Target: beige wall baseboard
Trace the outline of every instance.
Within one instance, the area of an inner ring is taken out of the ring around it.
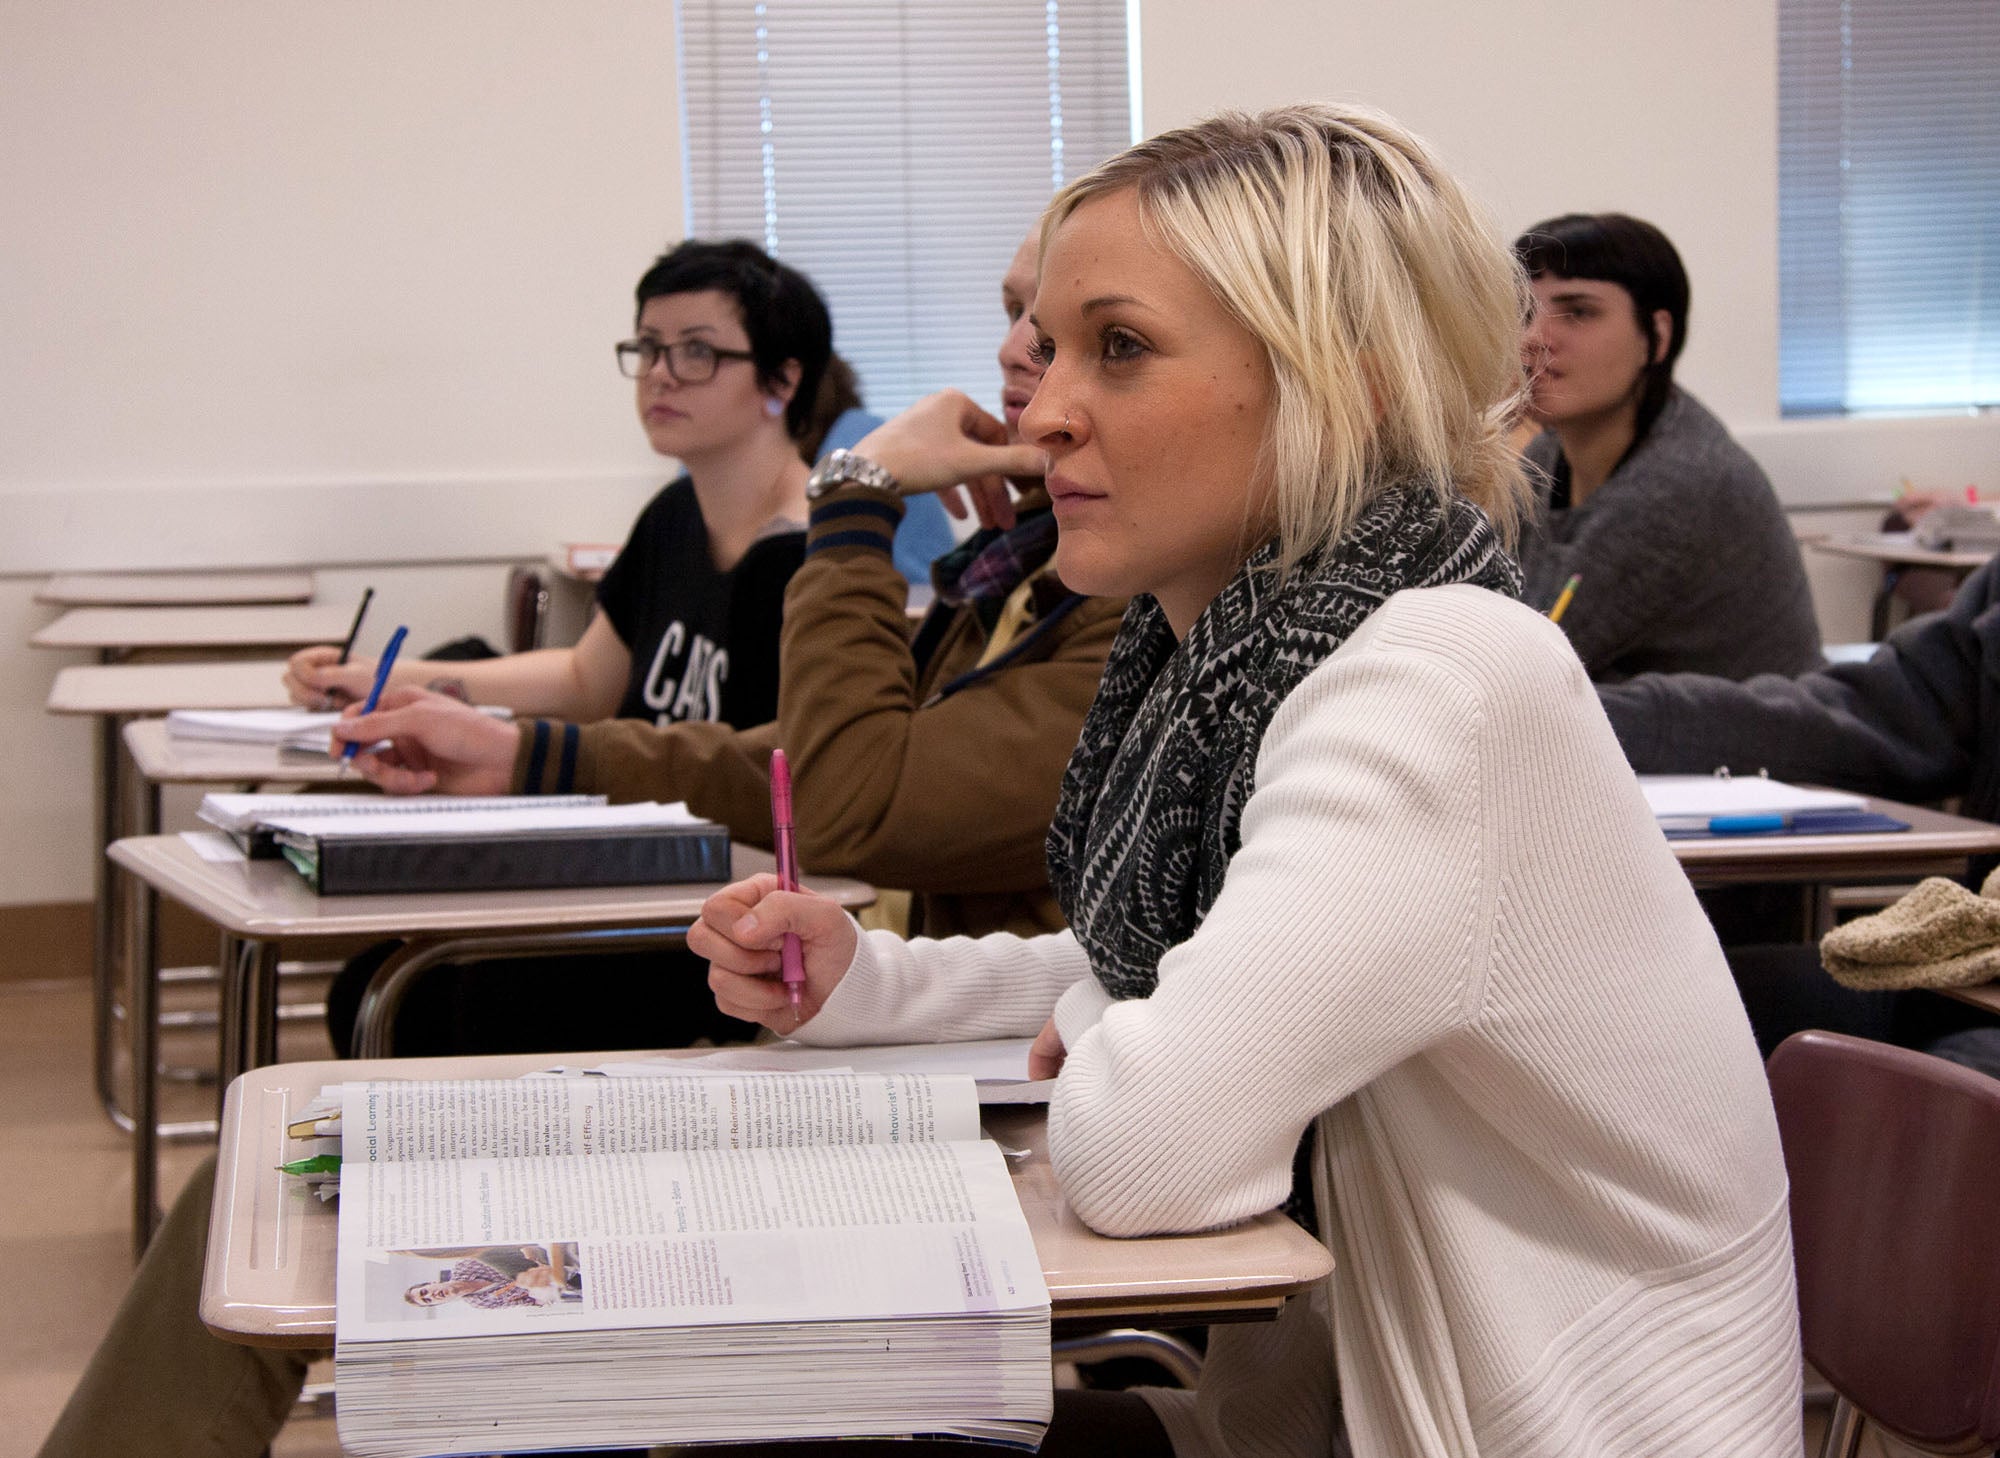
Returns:
[[[48,903],[0,906],[0,983],[53,979],[82,979],[90,976],[93,944],[93,906],[87,902]]]

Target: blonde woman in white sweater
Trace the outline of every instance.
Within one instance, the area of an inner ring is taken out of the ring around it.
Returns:
[[[724,1010],[819,1044],[1040,1034],[1037,1057],[1059,1076],[1050,1112],[1050,1155],[1072,1205],[1097,1230],[1131,1236],[1220,1226],[1286,1203],[1310,1214],[1338,1259],[1329,1287],[1270,1327],[1218,1327],[1197,1392],[1149,1392],[1078,1443],[1077,1410],[1059,1402],[1051,1444],[1137,1453],[1444,1455],[1793,1455],[1799,1450],[1798,1351],[1783,1167],[1762,1071],[1719,950],[1560,631],[1513,600],[1519,577],[1503,549],[1523,488],[1502,437],[1517,386],[1522,279],[1424,148],[1381,116],[1303,106],[1215,120],[1143,143],[1072,186],[1050,205],[1034,319],[1049,367],[1021,426],[1049,454],[1062,577],[1073,589],[1135,596],[1069,770],[1048,850],[1069,933],[905,943],[760,877],[717,895],[692,937]],[[808,977],[802,1020],[775,979],[780,936],[802,936]],[[878,464],[893,473],[926,469],[888,444]],[[1310,1175],[1294,1183],[1294,1153],[1311,1137]]]

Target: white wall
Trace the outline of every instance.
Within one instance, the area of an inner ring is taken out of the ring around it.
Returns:
[[[418,6],[383,0],[7,0],[0,15],[0,336],[11,344],[0,371],[0,738],[33,751],[0,758],[0,870],[0,905],[87,895],[88,742],[81,725],[48,721],[39,708],[57,659],[16,646],[47,612],[28,603],[33,579],[55,569],[349,563],[329,590],[371,579],[420,641],[491,623],[505,559],[539,556],[556,539],[619,537],[660,468],[645,452],[607,348],[626,328],[636,272],[681,226],[672,0],[429,0]],[[1885,499],[1895,480],[2000,490],[2000,420],[1786,424],[1776,418],[1775,0],[1403,0],[1141,0],[1145,126],[1154,131],[1214,109],[1316,97],[1367,100],[1428,135],[1509,233],[1559,210],[1624,208],[1662,224],[1687,256],[1696,296],[1682,377],[1741,432],[1794,504]]]
[[[376,621],[409,621],[416,642],[496,629],[505,560],[538,557],[559,539],[618,540],[664,468],[646,450],[609,348],[630,326],[632,285],[648,259],[682,232],[672,3],[583,0],[555,7],[525,0],[341,0],[10,0],[0,13],[0,336],[9,342],[0,387],[0,736],[16,750],[0,760],[0,905],[86,897],[90,883],[88,730],[41,712],[54,670],[79,658],[20,646],[52,613],[31,603],[32,585],[51,570],[349,563],[357,570],[322,574],[322,591],[344,600],[364,578],[377,586]]]
[[[1694,283],[1688,342],[1676,376],[1720,414],[1764,465],[1802,532],[1867,529],[1904,476],[1923,489],[1955,491],[1968,483],[2000,495],[2000,416],[1784,422],[1777,413],[1777,148],[1775,0],[1412,0],[1388,7],[1359,0],[1233,0],[1226,8],[1199,0],[1143,0],[1144,126],[1154,132],[1225,106],[1252,108],[1301,99],[1360,101],[1385,110],[1430,139],[1509,237],[1542,218],[1567,211],[1626,211],[1658,223],[1677,243]],[[1872,568],[1806,552],[1824,632],[1831,642],[1865,638]]]

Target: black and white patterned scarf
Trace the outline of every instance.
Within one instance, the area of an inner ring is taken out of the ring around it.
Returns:
[[[1240,814],[1252,791],[1260,743],[1280,702],[1394,592],[1464,582],[1518,597],[1520,572],[1482,511],[1454,495],[1446,501],[1422,486],[1400,486],[1377,495],[1349,531],[1277,583],[1275,542],[1256,552],[1178,643],[1155,599],[1138,595],[1129,606],[1067,769],[1047,846],[1048,869],[1059,903],[1102,985],[1117,999],[1144,997],[1156,986],[1159,957],[1191,936],[1211,908],[1240,840]]]

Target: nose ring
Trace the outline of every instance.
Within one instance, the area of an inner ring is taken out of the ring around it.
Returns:
[[[1062,433],[1066,434],[1070,434],[1070,418],[1067,411],[1063,417],[1062,426]]]

